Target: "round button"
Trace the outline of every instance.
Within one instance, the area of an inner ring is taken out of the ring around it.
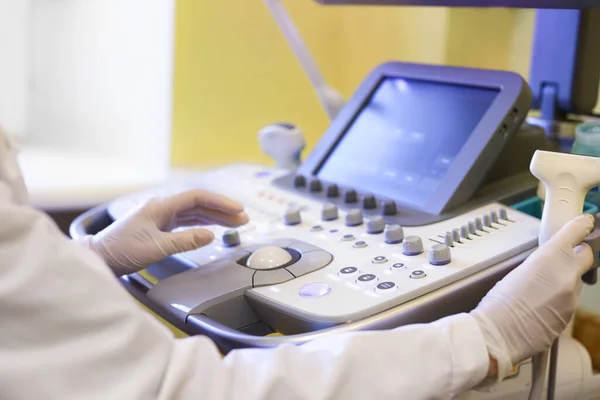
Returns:
[[[354,235],[348,234],[344,235],[343,235],[341,239],[343,241],[351,241],[355,240],[355,239]]]
[[[393,292],[397,290],[397,285],[393,282],[388,281],[384,282],[378,283],[375,289],[377,293],[381,293],[384,294]]]
[[[325,228],[321,227],[323,226],[317,225],[310,228],[311,232],[319,232],[323,230]]]
[[[394,244],[401,243],[404,238],[404,233],[402,227],[399,225],[392,224],[394,225],[387,225],[384,230],[384,239],[386,243],[390,244]]]
[[[290,253],[284,249],[276,246],[266,246],[261,248],[260,248],[253,252],[248,259],[246,264],[248,268],[259,270],[266,270],[278,268],[288,263],[293,259]]]
[[[423,244],[421,238],[418,236],[409,236],[404,239],[403,244],[403,254],[405,255],[412,256],[421,254],[423,251]]]
[[[398,214],[397,213],[397,207],[395,202],[391,201],[385,201],[382,206],[382,214],[386,216],[390,216]]]
[[[415,279],[420,279],[426,277],[426,275],[424,271],[420,270],[415,270],[410,274],[410,278]]]
[[[357,194],[355,190],[351,189],[348,190],[344,192],[344,202],[347,203],[356,203],[357,201]]]
[[[362,198],[362,204],[364,209],[374,209],[376,206],[376,201],[375,197],[371,195],[367,195]]]
[[[370,218],[367,221],[367,233],[372,234],[378,234],[384,232],[385,226],[385,222],[382,216],[375,216]]]
[[[369,284],[373,284],[377,282],[377,278],[376,275],[372,274],[362,274],[364,275],[360,275],[357,279],[357,283],[363,285]]]
[[[296,208],[294,208],[286,211],[284,215],[284,223],[287,225],[297,225],[301,223],[301,217],[300,210]]]
[[[339,189],[337,185],[335,184],[331,184],[327,187],[326,196],[330,198],[338,197],[339,195]]]
[[[294,186],[297,187],[305,187],[306,185],[306,179],[304,176],[300,175],[296,175],[294,178]]]
[[[358,241],[353,244],[353,247],[358,248],[363,248],[368,246],[368,244],[364,241]]]
[[[345,222],[346,226],[352,227],[353,226],[358,226],[362,224],[363,222],[363,216],[361,210],[357,209],[352,209],[347,212],[345,219]]]
[[[317,179],[314,179],[310,181],[309,190],[312,192],[319,192],[322,190],[322,186],[321,182]]]
[[[321,297],[331,292],[331,287],[325,283],[321,282],[316,282],[314,283],[310,283],[305,285],[300,288],[299,293],[300,297],[306,298],[310,298]]]
[[[372,263],[377,264],[381,264],[386,262],[389,260],[384,256],[377,256],[373,258]]]
[[[338,209],[336,205],[332,204],[324,204],[322,209],[321,212],[321,216],[323,221],[330,221],[334,220],[338,218]]]
[[[239,245],[241,241],[240,236],[238,231],[233,229],[232,229],[225,231],[222,236],[222,240],[225,246],[228,247],[233,247]]]
[[[430,248],[429,253],[429,260],[430,264],[437,266],[445,265],[451,263],[451,252],[449,247],[445,245],[440,244],[436,244]]]
[[[342,268],[339,272],[339,275],[343,277],[351,277],[357,275],[359,272],[358,268],[351,266],[350,267],[346,267]]]
[[[393,263],[390,269],[395,270],[402,270],[406,268],[405,264],[401,263]]]

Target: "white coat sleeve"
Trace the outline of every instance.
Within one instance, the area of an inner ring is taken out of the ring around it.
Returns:
[[[468,315],[453,316],[428,325],[409,326],[390,331],[346,334],[315,341],[303,346],[285,345],[275,349],[252,349],[233,351],[223,359],[210,339],[201,336],[175,340],[169,330],[143,311],[120,285],[110,270],[95,253],[68,240],[47,216],[28,207],[11,204],[8,187],[0,181],[0,399],[120,400],[165,399],[239,400],[362,399],[450,399],[481,382],[488,369],[488,355],[482,335],[475,321]]]

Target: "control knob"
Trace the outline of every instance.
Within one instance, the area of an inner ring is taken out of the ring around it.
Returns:
[[[367,233],[372,234],[378,234],[384,232],[385,227],[385,223],[384,219],[380,216],[374,216],[367,220]]]
[[[334,220],[338,218],[338,209],[336,205],[332,204],[325,204],[322,209],[321,214],[322,220],[325,221],[330,221]]]
[[[312,192],[319,192],[322,190],[322,186],[321,182],[317,179],[313,179],[312,181],[311,179],[309,186],[309,190]]]
[[[403,254],[408,256],[412,256],[420,254],[423,252],[423,244],[421,238],[418,236],[409,236],[404,239],[403,244]]]
[[[441,244],[436,244],[430,248],[429,253],[429,260],[430,264],[437,266],[445,265],[451,263],[451,254],[450,249],[447,245]]]
[[[400,225],[394,224],[385,226],[384,231],[384,239],[386,243],[390,244],[394,244],[401,243],[404,239],[404,234],[403,229]]]
[[[294,208],[286,211],[284,215],[284,223],[287,225],[297,225],[301,223],[301,219],[300,210],[296,208]]]
[[[361,210],[357,209],[349,209],[345,217],[345,222],[346,226],[352,227],[353,226],[358,226],[362,224],[363,222],[363,216]]]
[[[452,232],[446,232],[444,239],[445,246],[446,245],[452,247],[454,243],[454,240]]]
[[[294,178],[294,186],[297,187],[305,187],[306,185],[306,178],[302,175],[296,175]]]
[[[344,196],[344,202],[347,203],[356,203],[357,201],[357,195],[356,191],[352,189],[349,189],[345,191]]]
[[[222,240],[223,244],[227,247],[234,247],[240,244],[241,242],[240,236],[238,231],[234,229],[230,229],[230,230],[225,231],[222,236]]]
[[[397,213],[397,207],[395,202],[391,201],[385,201],[382,206],[382,214],[386,216],[390,216],[398,214]]]
[[[375,197],[371,195],[367,195],[362,198],[362,204],[364,209],[372,209],[376,208],[376,201]]]
[[[337,185],[335,184],[331,184],[327,187],[326,196],[330,198],[338,197],[339,195],[339,189]]]

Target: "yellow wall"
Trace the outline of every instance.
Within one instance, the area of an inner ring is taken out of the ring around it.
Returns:
[[[177,4],[177,19],[172,159],[175,164],[221,164],[240,161],[271,163],[261,152],[256,139],[258,130],[267,124],[280,121],[296,122],[305,132],[309,151],[327,127],[328,121],[308,81],[268,11],[262,0],[220,0],[215,2],[191,0],[179,0]],[[529,10],[322,6],[311,0],[283,0],[295,20],[306,42],[327,80],[347,98],[370,70],[378,64],[390,60],[443,64],[511,70],[528,77],[534,12]]]

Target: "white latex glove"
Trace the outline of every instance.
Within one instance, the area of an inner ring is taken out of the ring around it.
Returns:
[[[224,196],[198,189],[193,189],[171,196],[154,198],[122,219],[118,220],[97,234],[83,239],[95,252],[99,254],[118,276],[133,273],[174,254],[194,250],[212,242],[215,236],[212,232],[198,226],[205,225],[219,225],[229,227],[241,226],[248,222],[248,216],[243,211],[242,205]],[[188,228],[175,232],[171,230],[183,227]]]
[[[577,299],[582,287],[582,275],[586,273],[593,264],[594,258],[590,246],[582,242],[594,228],[594,217],[590,215],[582,215],[570,221],[546,243],[541,246],[521,265],[512,271],[489,292],[471,314],[477,321],[482,331],[490,354],[498,363],[498,380],[503,379],[509,374],[513,366],[549,348],[568,325],[576,309]]]

